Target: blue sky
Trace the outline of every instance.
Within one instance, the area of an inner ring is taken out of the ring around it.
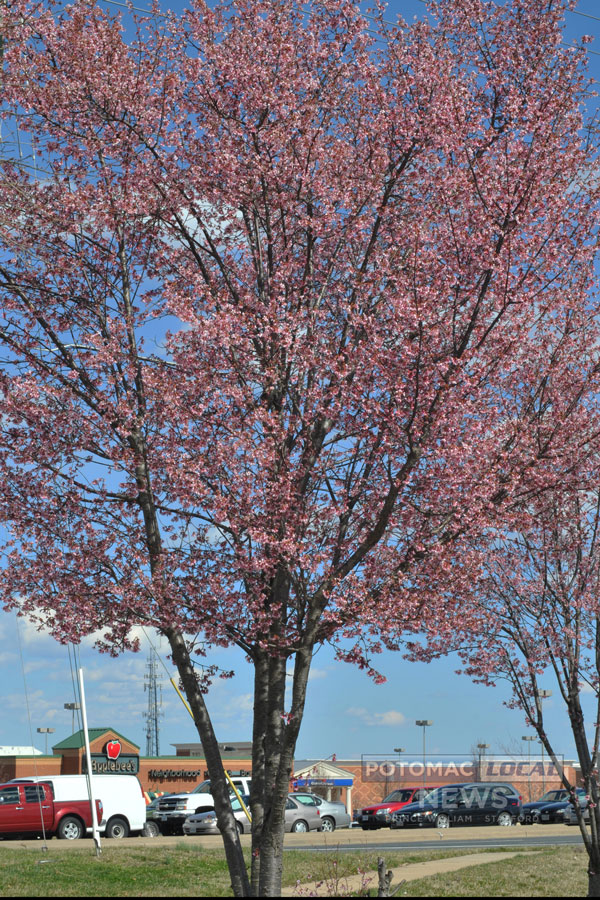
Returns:
[[[325,647],[315,656],[309,688],[306,713],[297,750],[297,758],[324,758],[334,753],[340,758],[357,758],[364,754],[387,754],[400,746],[417,756],[421,753],[422,733],[414,721],[422,718],[434,721],[427,734],[427,748],[432,757],[441,754],[466,755],[477,742],[490,744],[490,753],[527,752],[521,737],[526,731],[523,715],[502,705],[509,696],[508,687],[484,688],[454,673],[458,660],[447,659],[428,664],[408,663],[398,654],[384,653],[376,663],[388,681],[376,686],[364,673],[346,664],[334,661],[332,652]],[[0,612],[0,704],[3,711],[0,727],[0,745],[34,745],[43,751],[46,737],[36,731],[39,726],[56,729],[48,738],[48,747],[71,734],[71,713],[62,707],[75,699],[68,650],[21,619],[18,629],[15,613]],[[89,640],[80,647],[80,659],[84,672],[89,726],[111,726],[140,745],[143,754],[146,746],[145,713],[148,695],[143,691],[149,646],[142,634],[142,652],[114,659],[96,652]],[[233,680],[217,680],[208,694],[208,704],[220,741],[251,740],[252,704],[252,671],[239,650],[217,650],[208,661],[237,672]],[[160,746],[162,755],[173,752],[172,744],[197,741],[193,723],[161,667],[158,674],[163,683]],[[581,0],[575,13],[567,14],[567,42],[585,34],[598,36],[591,45],[590,72],[600,83],[600,20],[594,0]],[[548,730],[557,752],[568,758],[574,755],[568,722],[555,695],[545,702]],[[421,0],[389,0],[389,18],[399,13],[409,20],[424,13]],[[164,1],[163,8],[181,9],[182,3]],[[171,675],[164,644],[159,649]],[[556,690],[549,675],[545,688]],[[142,0],[134,0],[137,7],[148,5]]]
[[[503,684],[494,689],[473,684],[469,678],[454,674],[458,660],[450,658],[427,664],[406,662],[398,653],[383,653],[377,663],[388,680],[384,685],[374,685],[364,673],[347,664],[334,661],[331,651],[324,647],[315,657],[309,686],[306,712],[296,758],[324,758],[334,753],[340,758],[359,758],[363,754],[388,754],[397,746],[419,757],[422,751],[422,730],[415,725],[416,718],[434,721],[427,733],[427,754],[466,756],[477,743],[491,744],[489,752],[498,754],[527,752],[521,736],[527,733],[522,713],[502,706],[510,694]],[[0,615],[0,640],[4,649],[0,663],[0,702],[3,712],[0,727],[0,745],[33,745],[44,751],[45,735],[36,733],[39,726],[56,729],[48,738],[48,747],[71,734],[71,712],[64,709],[64,702],[74,702],[69,650],[21,619],[18,624],[14,613]],[[94,727],[111,726],[140,745],[143,754],[147,745],[144,716],[149,699],[143,688],[150,647],[141,632],[142,648],[139,654],[127,653],[115,659],[94,651],[91,639],[81,644],[79,655],[84,674],[89,726]],[[207,700],[219,741],[250,740],[252,720],[252,671],[240,652],[230,648],[210,654],[210,661],[237,672],[232,680],[217,680],[210,689]],[[161,755],[173,754],[172,744],[198,741],[193,723],[167,678],[175,673],[168,661],[165,642],[160,654],[169,673],[159,666],[163,702],[159,741]],[[571,758],[574,752],[567,721],[557,697],[544,701],[549,731],[558,753]],[[554,689],[550,676],[543,686]]]

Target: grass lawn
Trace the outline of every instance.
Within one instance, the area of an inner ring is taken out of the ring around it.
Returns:
[[[128,847],[106,848],[97,860],[89,844],[83,849],[73,848],[42,853],[40,848],[24,848],[4,843],[0,847],[0,896],[54,897],[81,896],[109,897],[124,896],[231,896],[227,871],[222,851],[205,849],[182,842],[174,846]],[[403,884],[397,896],[583,896],[587,893],[586,858],[582,849],[570,848],[536,850],[515,859]],[[331,853],[312,853],[308,851],[286,851],[284,855],[284,884],[323,880],[330,884],[330,896],[336,896],[335,882],[345,875],[376,868],[377,853],[359,852],[337,852],[333,847]],[[384,854],[387,867],[463,854],[450,851],[416,851]],[[376,881],[369,885],[376,894]]]

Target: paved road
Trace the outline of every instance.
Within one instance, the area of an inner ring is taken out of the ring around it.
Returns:
[[[437,849],[459,849],[480,850],[494,848],[517,849],[539,846],[549,846],[581,844],[582,840],[579,831],[575,834],[525,835],[486,837],[475,835],[464,828],[464,834],[425,839],[410,841],[381,841],[371,840],[366,843],[348,843],[340,846],[339,850],[363,850],[367,847],[378,852],[392,851],[408,851]],[[314,846],[306,848],[316,850],[331,850],[332,842],[326,847],[320,847]],[[294,849],[286,845],[286,849]]]
[[[299,845],[316,850],[329,850],[334,846],[342,850],[359,850],[396,851],[440,848],[449,849],[483,849],[495,847],[503,847],[510,849],[532,846],[569,845],[582,843],[582,839],[578,828],[560,825],[534,825],[509,827],[492,826],[482,827],[461,827],[441,830],[425,829],[362,831],[358,829],[339,831],[326,835],[315,833],[286,836],[286,850]]]
[[[560,825],[533,825],[509,827],[492,826],[482,827],[461,827],[441,830],[425,829],[363,831],[359,829],[344,829],[330,833],[286,834],[285,839],[285,850],[300,848],[318,851],[374,850],[379,852],[441,848],[446,849],[486,849],[492,847],[503,847],[509,849],[531,846],[570,845],[582,843],[579,828]],[[181,843],[208,848],[221,848],[222,844],[219,835],[199,837],[172,836],[155,838],[134,837],[121,840],[102,840],[102,847],[107,848],[153,846],[174,846]],[[48,841],[48,850],[72,848],[87,849],[90,844],[89,840],[70,842],[54,838]],[[39,840],[0,841],[0,856],[3,847],[32,847],[41,845]],[[242,835],[242,845],[250,845],[250,835]]]

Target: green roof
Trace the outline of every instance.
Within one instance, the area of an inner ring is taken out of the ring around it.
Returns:
[[[53,750],[80,749],[85,745],[83,728],[59,743],[53,746]],[[119,733],[113,729],[108,727],[102,728],[89,728],[88,733],[89,741],[92,742],[104,734],[109,733],[115,734],[124,741],[131,744],[139,750],[139,745]]]

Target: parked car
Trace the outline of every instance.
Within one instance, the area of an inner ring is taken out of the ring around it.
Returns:
[[[56,798],[51,783],[39,783],[14,782],[0,785],[0,837],[42,834],[49,836],[56,834],[59,839],[74,840],[84,836],[87,828],[92,826],[92,813],[89,799],[85,797],[77,800]],[[100,798],[95,798],[97,822],[102,820],[103,806]]]
[[[319,811],[319,807],[302,804],[292,794],[287,797],[285,813],[285,831],[302,833],[313,830],[322,831],[322,826]],[[217,817],[214,809],[195,813],[187,818],[183,826],[183,833],[187,835],[200,834],[218,834]],[[240,833],[250,833],[250,823],[236,797],[232,799],[232,808]],[[244,804],[249,803],[249,797],[243,796]]]
[[[522,807],[519,820],[522,824],[553,823],[563,823],[566,810],[571,807],[570,794],[566,789],[555,789],[546,792],[539,800],[526,803]],[[586,792],[578,787],[576,791],[580,803],[585,800]]]
[[[399,828],[409,826],[425,826],[429,825],[439,828],[445,828],[451,825],[486,824],[494,824],[509,826],[515,823],[520,813],[522,797],[511,784],[477,782],[449,785],[435,789],[422,800],[408,805],[393,815],[391,828]]]
[[[362,809],[358,815],[357,820],[363,830],[370,830],[391,826],[393,815],[407,805],[421,800],[434,789],[434,786],[426,787],[421,786],[397,789],[391,792],[381,803],[368,806]]]
[[[348,813],[344,804],[339,801],[329,801],[311,792],[293,792],[292,798],[307,806],[317,806],[319,810],[322,828],[323,832],[332,832],[337,828],[349,828],[351,824],[352,818]]]
[[[146,821],[146,802],[140,783],[135,775],[95,774],[91,776],[94,796],[101,799],[103,804],[103,818],[99,825],[99,832],[108,838],[124,838],[131,834],[143,834]],[[55,799],[60,800],[83,800],[88,798],[87,776],[83,775],[51,775],[49,776],[29,776],[18,779],[14,779],[12,783],[43,782],[51,784]],[[91,833],[91,827],[86,830]]]
[[[210,780],[205,780],[198,785],[190,792],[175,793],[163,796],[158,799],[158,807],[153,817],[154,821],[158,824],[162,834],[182,833],[183,825],[189,816],[197,812],[209,811],[214,810],[214,802],[211,792],[211,785]],[[240,794],[248,794],[250,790],[251,778],[244,776],[235,776],[231,780]],[[235,796],[234,792],[230,789],[231,796]]]
[[[578,825],[577,815],[573,804],[570,803],[563,811],[563,823],[567,825]],[[589,811],[588,804],[589,800],[588,795],[585,794],[581,796],[578,789],[579,802],[584,822],[589,824]]]
[[[217,816],[214,809],[201,811],[190,816],[186,819],[183,825],[183,831],[184,835],[212,834],[220,834],[217,822]],[[251,827],[251,823],[237,798],[232,796],[231,803],[239,834],[250,833]],[[250,800],[249,795],[241,795],[244,803],[249,810]]]

